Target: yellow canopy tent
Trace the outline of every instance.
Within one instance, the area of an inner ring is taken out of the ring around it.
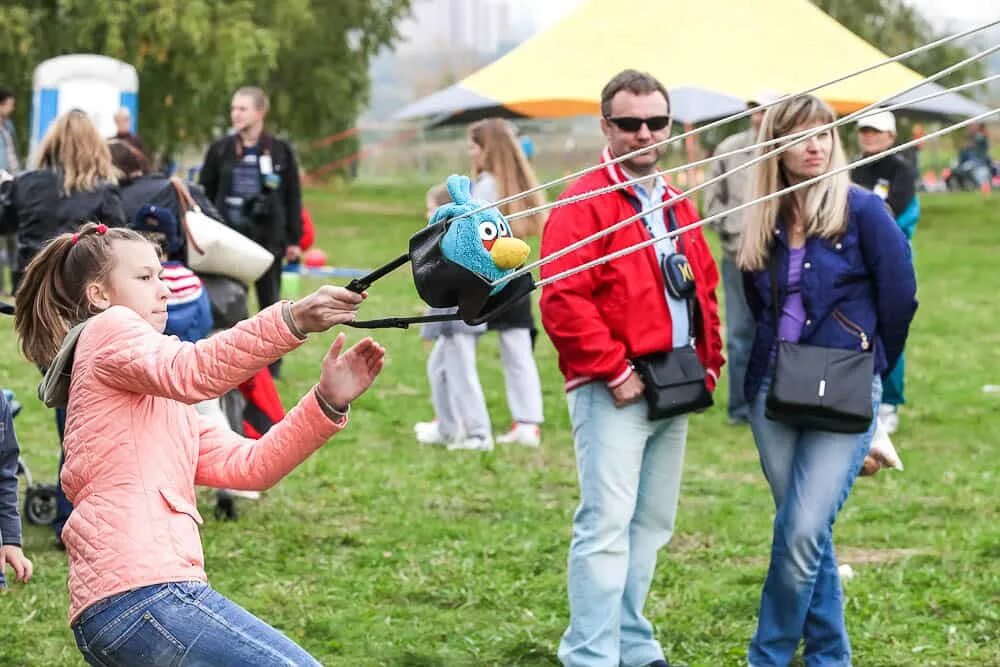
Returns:
[[[544,117],[598,114],[600,89],[619,70],[632,68],[653,73],[670,91],[699,91],[704,95],[741,103],[764,90],[790,94],[886,59],[886,55],[849,31],[807,0],[588,0],[555,26],[527,40],[505,56],[449,88],[405,108],[397,119],[432,115],[459,116],[471,110],[502,109],[513,115]],[[819,90],[815,93],[830,103],[839,114],[848,113],[922,81],[923,77],[901,64],[894,63]],[[704,117],[720,116],[732,112],[730,108]]]

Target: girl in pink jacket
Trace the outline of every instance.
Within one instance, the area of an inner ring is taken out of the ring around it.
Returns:
[[[341,354],[345,336],[338,334],[323,361],[319,383],[259,441],[245,439],[199,415],[192,404],[221,395],[302,344],[306,336],[352,320],[365,296],[327,285],[299,302],[279,302],[227,331],[194,344],[163,335],[169,295],[153,245],[131,230],[87,224],[76,234],[62,234],[45,247],[29,265],[20,286],[15,325],[26,358],[48,369],[39,393],[48,406],[68,406],[61,484],[75,509],[62,533],[69,558],[70,621],[80,651],[91,665],[312,665],[319,664],[289,638],[213,590],[207,583],[198,526],[203,522],[196,505],[195,485],[254,490],[270,488],[347,424],[348,405],[369,387],[383,367],[384,349],[368,337]]]

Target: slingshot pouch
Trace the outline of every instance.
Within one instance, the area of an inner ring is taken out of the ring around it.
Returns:
[[[376,280],[409,261],[411,265],[414,284],[418,294],[424,302],[433,307],[458,307],[458,314],[357,321],[348,324],[360,328],[381,328],[390,327],[407,328],[409,324],[442,321],[461,320],[471,325],[481,324],[495,317],[513,305],[521,298],[536,288],[531,274],[524,274],[512,280],[498,293],[491,295],[492,287],[487,280],[445,257],[441,249],[441,240],[447,229],[447,222],[426,226],[411,237],[409,243],[409,252],[363,277],[353,280],[346,288],[358,292],[364,291]]]

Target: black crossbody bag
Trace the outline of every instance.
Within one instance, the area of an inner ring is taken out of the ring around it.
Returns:
[[[668,418],[707,408],[714,404],[705,382],[706,372],[691,344],[670,350],[650,354],[631,360],[644,383],[643,395],[648,407],[648,419],[653,420]],[[684,300],[687,306],[689,321],[689,340],[694,340],[695,324],[695,285],[692,270],[683,252],[682,238],[678,237],[677,246],[680,251],[664,258],[661,267],[670,295]],[[671,232],[677,228],[676,218],[671,208],[667,212]]]
[[[874,359],[867,336],[861,328],[834,311],[833,316],[838,318],[845,327],[854,331],[862,341],[862,352],[796,343],[778,340],[773,379],[765,402],[765,416],[769,419],[802,428],[844,433],[863,433],[869,428],[873,418],[871,389],[874,373]],[[769,263],[776,336],[781,316],[778,291],[778,271],[773,253]]]

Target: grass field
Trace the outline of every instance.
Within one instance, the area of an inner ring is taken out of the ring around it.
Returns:
[[[556,644],[566,624],[565,562],[577,492],[572,440],[554,350],[543,336],[536,351],[543,378],[547,422],[540,450],[504,446],[489,454],[423,449],[413,441],[411,425],[431,416],[424,371],[425,353],[416,331],[383,331],[375,335],[390,350],[387,367],[373,390],[353,407],[351,425],[256,504],[244,502],[238,523],[207,520],[202,530],[210,579],[216,588],[278,627],[330,666],[554,665]],[[1000,200],[972,194],[927,196],[916,245],[921,304],[908,348],[909,400],[896,441],[907,470],[860,480],[836,524],[839,561],[853,565],[858,575],[844,586],[856,667],[1000,665],[1000,393],[985,393],[984,385],[1000,385]],[[692,419],[676,535],[661,557],[646,609],[670,658],[694,666],[743,665],[767,561],[773,508],[748,430],[725,425],[725,379],[716,409]],[[307,191],[307,201],[320,227],[319,242],[336,265],[373,267],[397,255],[421,220],[424,187],[354,187]],[[36,580],[0,595],[0,665],[82,665],[66,623],[65,554],[55,549],[49,528],[26,527],[25,547],[36,566]],[[0,385],[15,389],[25,407],[16,424],[23,453],[37,478],[52,480],[58,445],[51,416],[34,397],[38,373],[18,355],[9,320],[0,324]],[[334,334],[317,336],[288,359],[280,388],[289,406],[318,378],[318,362]],[[373,286],[365,316],[412,314],[422,310],[405,270]],[[486,335],[480,346],[480,371],[496,431],[508,425],[496,337]],[[204,490],[202,512],[210,518],[212,494]]]

